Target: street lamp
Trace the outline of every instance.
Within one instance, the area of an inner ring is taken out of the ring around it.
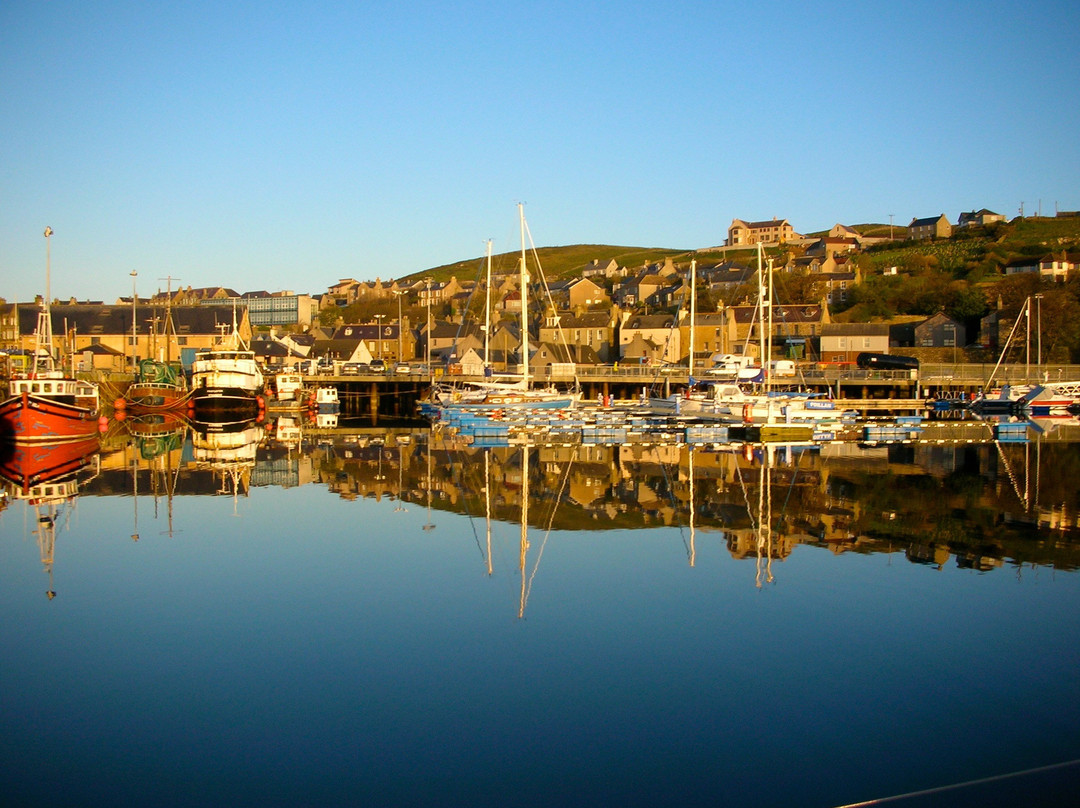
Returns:
[[[425,349],[425,361],[431,376],[431,288],[432,279],[429,277],[424,279],[425,286],[426,318]]]
[[[402,362],[402,295],[405,294],[405,290],[397,290],[393,293],[398,297],[398,313],[397,336],[397,361]]]
[[[130,273],[132,280],[132,287],[133,291],[132,300],[133,321],[132,330],[132,369],[133,375],[136,371],[137,355],[137,331],[136,308],[136,285],[137,271],[133,270]]]
[[[377,334],[378,344],[378,359],[383,360],[382,341],[381,321],[387,316],[383,314],[376,314],[374,316],[377,322],[378,336]]]

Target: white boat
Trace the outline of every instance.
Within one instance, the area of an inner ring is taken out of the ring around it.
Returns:
[[[300,373],[288,371],[284,371],[277,374],[273,377],[274,390],[276,397],[279,401],[295,401],[300,395],[303,388],[303,378]]]
[[[259,394],[263,387],[264,378],[254,354],[243,341],[237,329],[234,310],[232,330],[230,335],[213,348],[199,351],[192,365],[192,399],[196,413],[235,409],[255,409],[259,402]]]
[[[315,394],[316,407],[319,413],[337,413],[340,408],[340,402],[337,388],[332,386],[321,386],[316,389]]]
[[[582,395],[578,392],[561,391],[551,386],[544,388],[532,388],[530,378],[530,364],[528,336],[528,275],[526,265],[526,241],[523,205],[518,203],[521,237],[520,282],[522,304],[521,317],[521,356],[522,372],[519,378],[507,381],[493,381],[478,383],[470,383],[466,386],[446,385],[436,387],[433,391],[434,400],[438,407],[477,410],[552,408],[568,408],[576,406]],[[488,251],[488,264],[490,272],[490,241]],[[485,332],[489,329],[485,323]]]

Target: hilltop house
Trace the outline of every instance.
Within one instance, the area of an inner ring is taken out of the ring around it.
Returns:
[[[908,227],[908,238],[914,240],[921,240],[937,238],[949,238],[952,234],[952,227],[944,213],[936,217],[914,218]]]
[[[1005,216],[993,212],[985,208],[978,211],[964,212],[959,214],[957,225],[957,229],[980,225],[984,225],[994,222],[1005,220]]]
[[[769,245],[790,242],[800,237],[793,229],[787,219],[781,220],[775,218],[770,221],[749,222],[739,219],[734,219],[728,229],[727,246],[748,246],[758,244]]]

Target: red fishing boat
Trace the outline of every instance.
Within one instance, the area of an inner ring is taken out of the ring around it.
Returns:
[[[48,259],[47,257],[46,291],[36,330],[36,346],[29,372],[14,375],[9,382],[9,395],[0,405],[0,441],[17,443],[46,444],[84,440],[96,434],[98,429],[98,391],[95,385],[77,380],[58,367],[54,358],[50,304]],[[45,236],[48,244],[53,229],[46,227]]]

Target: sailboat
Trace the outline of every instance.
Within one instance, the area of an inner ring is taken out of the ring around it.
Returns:
[[[550,408],[565,408],[574,407],[580,399],[580,393],[561,391],[553,387],[533,388],[530,382],[530,358],[528,328],[528,285],[529,279],[526,262],[526,228],[523,204],[518,203],[521,238],[520,274],[521,300],[521,356],[522,372],[519,378],[509,381],[496,381],[472,383],[467,387],[443,387],[434,389],[434,398],[440,408],[479,410]],[[490,269],[490,246],[489,242],[488,259]]]
[[[44,231],[47,247],[47,264],[45,294],[35,333],[35,349],[31,367],[28,372],[15,374],[9,381],[9,395],[0,405],[0,441],[33,444],[46,444],[87,440],[98,433],[98,387],[77,380],[55,362],[50,302],[49,240],[54,231],[49,226]]]
[[[689,389],[683,394],[649,401],[650,410],[663,413],[674,413],[727,423],[767,426],[783,430],[792,425],[803,427],[820,422],[837,420],[845,414],[832,399],[790,392],[773,392],[771,387],[772,317],[773,279],[771,258],[767,263],[767,275],[763,266],[761,246],[758,245],[758,319],[763,373],[762,389],[752,393],[733,381],[709,382],[702,391]],[[689,367],[691,384],[695,383],[693,376],[693,357],[695,265],[691,264],[690,353]]]
[[[969,405],[970,410],[981,416],[988,416],[1006,414],[1046,416],[1063,414],[1080,406],[1080,381],[1069,380],[1050,382],[1044,377],[1042,383],[1005,385],[995,390],[991,389],[994,378],[1006,357],[1021,322],[1027,322],[1026,351],[1030,366],[1031,334],[1031,297],[1028,297],[1020,310],[992,372],[982,391]],[[1037,370],[1042,368],[1041,345],[1041,325],[1040,321],[1039,348],[1037,358]]]

